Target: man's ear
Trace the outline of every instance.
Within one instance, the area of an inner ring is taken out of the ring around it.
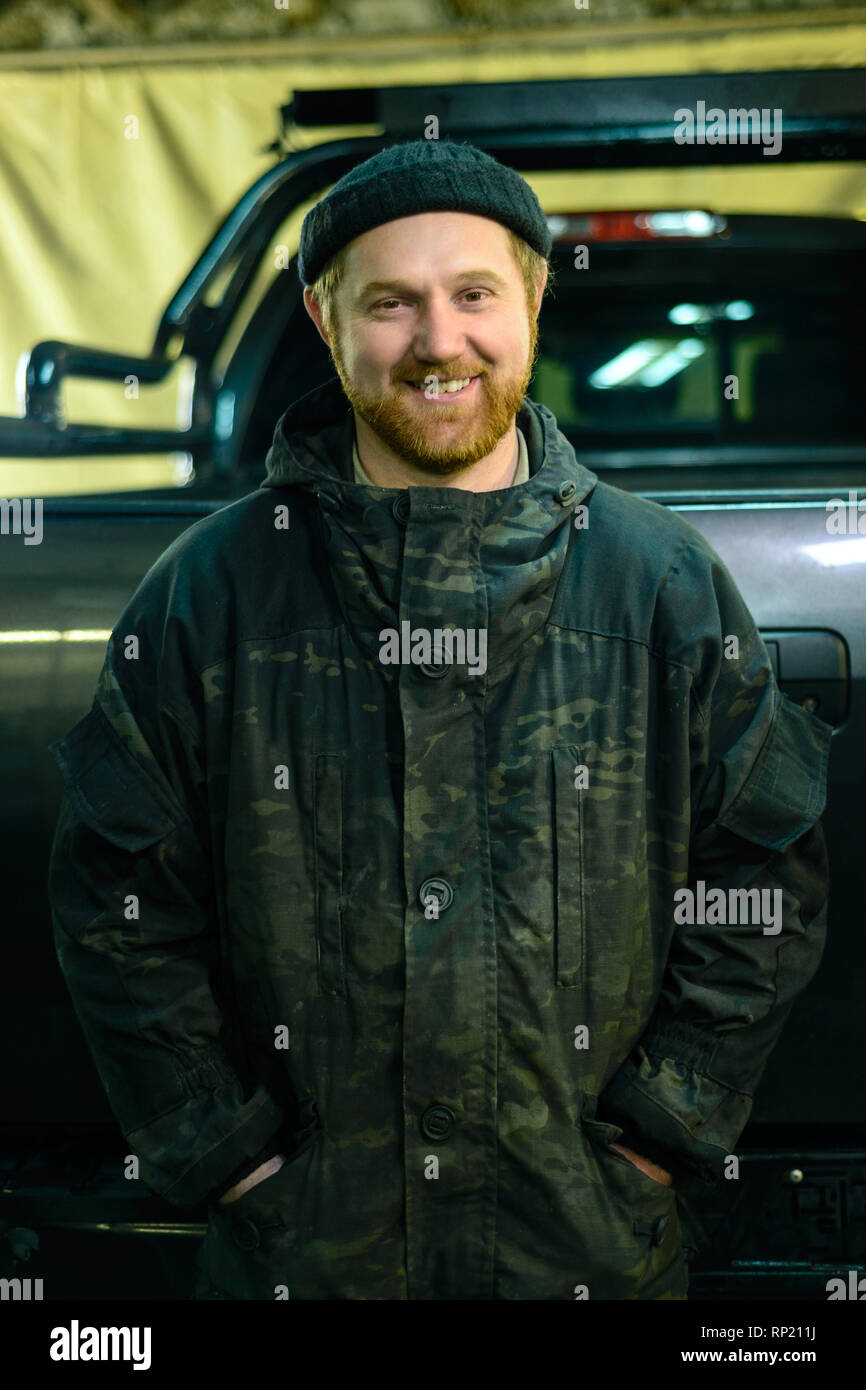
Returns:
[[[542,301],[548,278],[548,268],[545,266],[542,278],[541,278],[537,289],[536,306],[536,319],[539,315]]]
[[[323,341],[330,350],[331,344],[323,325],[321,307],[313,295],[311,286],[306,286],[303,291],[303,297],[305,308],[312,319]]]

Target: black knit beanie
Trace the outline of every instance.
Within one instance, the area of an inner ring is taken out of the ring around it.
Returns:
[[[389,221],[425,212],[458,211],[488,217],[512,229],[542,256],[549,258],[553,240],[544,214],[532,188],[520,174],[469,143],[421,139],[388,147],[346,173],[306,215],[302,225],[297,265],[301,283],[312,285],[333,255],[358,236]]]

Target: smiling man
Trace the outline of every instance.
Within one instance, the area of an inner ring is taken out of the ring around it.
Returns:
[[[516,172],[469,145],[419,141],[387,148],[343,177],[304,218],[298,263],[306,307],[331,351],[338,375],[290,405],[277,424],[261,489],[189,527],[148,572],[112,634],[92,711],[54,748],[66,785],[49,878],[58,954],[115,1114],[147,1184],[181,1208],[209,1203],[195,1296],[218,1299],[684,1299],[689,1285],[680,1209],[692,1191],[726,1178],[763,1069],[792,1005],[819,965],[826,927],[827,865],[821,826],[831,728],[782,695],[757,628],[722,560],[679,513],[603,483],[578,461],[550,411],[527,396],[552,243],[537,197]],[[777,891],[781,925],[677,916],[678,893]],[[407,635],[383,660],[383,633]],[[429,643],[453,636],[447,659]]]
[[[380,486],[401,487],[445,481],[452,486],[478,492],[504,487],[515,481],[520,459],[516,418],[531,379],[538,336],[537,318],[549,271],[544,259],[498,222],[469,213],[437,212],[396,219],[356,237],[345,250],[324,285],[304,289],[304,301],[332,355],[345,393],[354,410],[358,451],[367,479]],[[402,269],[399,280],[388,274],[395,265]]]

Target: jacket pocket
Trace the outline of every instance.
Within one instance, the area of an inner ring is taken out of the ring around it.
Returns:
[[[276,1219],[274,1224],[279,1224],[278,1207],[285,1194],[286,1182],[295,1178],[292,1168],[312,1146],[319,1142],[324,1132],[321,1126],[317,1121],[284,1158],[284,1162],[275,1172],[255,1184],[239,1197],[229,1203],[222,1203],[217,1200],[209,1203],[209,1210],[221,1215],[226,1214],[230,1217],[246,1212],[250,1209],[273,1211]],[[283,1182],[279,1182],[282,1174]]]
[[[346,996],[343,927],[343,824],[342,755],[318,754],[315,763],[314,825],[315,863],[316,929],[319,989],[323,994]]]
[[[318,1129],[301,1148],[295,1151],[277,1172],[251,1188],[233,1203],[209,1205],[207,1232],[197,1259],[196,1299],[274,1300],[278,1289],[287,1286],[289,1299],[295,1297],[308,1279],[308,1259],[323,1181],[323,1158],[324,1130]]]
[[[577,770],[581,763],[580,748],[572,746],[551,749],[553,784],[554,823],[554,884],[555,890],[554,921],[555,977],[557,988],[572,988],[581,984],[584,965],[584,943],[585,921],[583,860],[583,792],[576,786]]]
[[[745,782],[734,800],[718,817],[718,823],[745,839],[780,852],[808,831],[824,811],[832,727],[778,691],[778,701],[767,737]]]
[[[113,845],[130,852],[141,851],[165,837],[187,817],[176,801],[164,775],[155,763],[149,773],[128,750],[97,703],[92,708],[66,736],[48,745],[62,774],[70,805],[82,822]]]
[[[597,1154],[600,1150],[614,1165],[624,1166],[625,1170],[621,1175],[625,1181],[631,1180],[637,1189],[650,1193],[674,1193],[674,1184],[667,1185],[650,1176],[623,1154],[612,1148],[613,1144],[619,1143],[623,1132],[622,1128],[614,1123],[597,1119],[582,1118],[581,1123],[589,1142]]]

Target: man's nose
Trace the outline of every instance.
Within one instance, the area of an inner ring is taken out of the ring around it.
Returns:
[[[447,303],[429,302],[419,312],[416,324],[413,347],[418,360],[431,363],[454,361],[463,355],[465,347],[465,331],[457,311]]]

